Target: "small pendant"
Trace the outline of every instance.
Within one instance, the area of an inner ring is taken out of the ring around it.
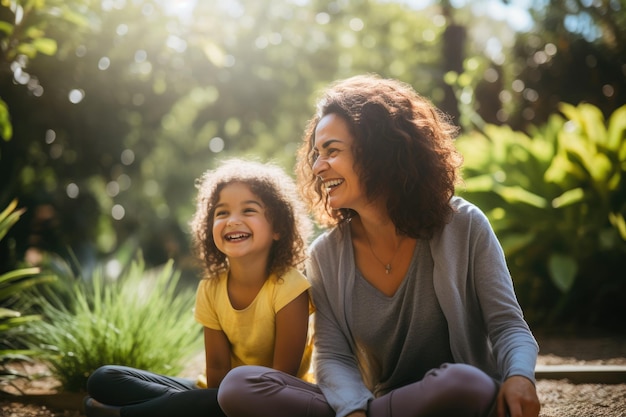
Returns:
[[[386,264],[385,267],[385,273],[388,274],[389,274],[391,270],[391,266],[390,264]]]

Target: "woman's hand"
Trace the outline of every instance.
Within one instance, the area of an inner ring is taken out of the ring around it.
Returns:
[[[540,409],[540,404],[534,384],[527,378],[520,376],[513,376],[506,379],[502,385],[498,394],[497,401],[497,417],[506,417],[507,409],[510,417],[538,417]]]

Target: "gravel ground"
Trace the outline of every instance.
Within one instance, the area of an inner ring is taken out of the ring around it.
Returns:
[[[542,406],[540,417],[626,417],[626,382],[617,384],[575,384],[565,380],[539,380],[536,385]],[[541,353],[537,364],[543,365],[558,365],[562,364],[583,365],[626,365],[626,334],[622,336],[602,337],[561,337],[537,336],[541,347]],[[0,397],[0,417],[85,417],[76,408],[80,406],[80,396],[71,395],[67,397],[58,396],[57,404],[44,405],[33,403],[16,402]],[[16,381],[14,385],[27,394],[47,394],[55,392],[57,384],[53,378],[43,377],[28,383]],[[199,354],[189,365],[184,375],[195,376],[197,370],[203,368],[203,355]],[[21,368],[25,373],[34,374],[45,372],[39,364]],[[0,389],[7,392],[16,392],[12,386],[2,385]]]

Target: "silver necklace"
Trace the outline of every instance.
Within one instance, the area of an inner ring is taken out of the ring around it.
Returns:
[[[374,257],[384,268],[387,275],[391,272],[392,268],[392,264],[399,251],[401,245],[403,240],[400,240],[398,247],[393,257],[389,263],[384,263],[376,254],[373,250],[368,234],[364,231],[369,248]]]

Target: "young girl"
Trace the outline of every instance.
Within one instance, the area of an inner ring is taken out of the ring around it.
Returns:
[[[165,376],[126,367],[112,365],[100,367],[89,378],[87,388],[89,395],[85,400],[86,417],[129,416],[171,417],[175,415],[194,416],[224,416],[216,400],[217,389],[227,372],[240,365],[260,365],[274,368],[295,376],[305,377],[309,368],[312,346],[308,328],[308,319],[311,312],[308,291],[310,285],[299,269],[304,260],[306,244],[312,228],[304,206],[299,202],[293,180],[281,169],[273,165],[238,159],[225,161],[218,169],[204,173],[198,185],[197,210],[190,224],[193,235],[193,243],[206,275],[198,287],[194,316],[204,327],[206,375],[197,381]]]

